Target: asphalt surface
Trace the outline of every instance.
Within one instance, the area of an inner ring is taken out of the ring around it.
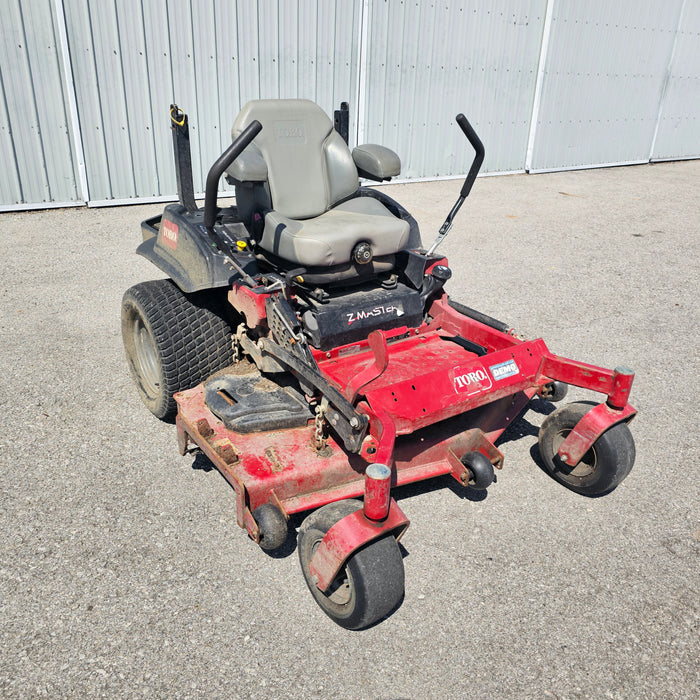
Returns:
[[[564,489],[537,467],[537,427],[552,406],[540,400],[501,442],[506,464],[488,493],[469,493],[447,478],[400,490],[396,495],[412,523],[405,537],[406,594],[402,607],[380,624],[363,632],[348,632],[333,624],[316,606],[304,584],[293,544],[279,558],[266,555],[236,526],[233,492],[207,461],[178,455],[174,426],[157,421],[141,404],[124,361],[119,322],[122,293],[132,284],[161,275],[133,252],[140,240],[139,221],[163,209],[157,205],[92,210],[74,209],[0,215],[0,487],[0,693],[1,697],[454,698],[698,698],[700,642],[700,515],[697,426],[700,160],[626,168],[479,179],[443,248],[455,273],[447,289],[453,297],[509,323],[529,337],[543,337],[554,352],[604,366],[629,365],[637,372],[631,401],[640,411],[632,426],[637,448],[637,463],[626,481],[609,496],[588,500]],[[416,214],[429,243],[458,195],[459,181],[390,186],[387,191]],[[577,389],[568,400],[593,396]]]

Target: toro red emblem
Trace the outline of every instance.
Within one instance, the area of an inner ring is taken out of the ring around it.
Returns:
[[[483,367],[470,365],[465,367],[456,367],[451,371],[454,390],[458,393],[464,393],[468,396],[474,394],[490,389],[493,383],[490,377]]]
[[[177,248],[178,230],[178,226],[170,221],[163,220],[161,228],[161,239],[164,244],[170,247],[174,250]]]

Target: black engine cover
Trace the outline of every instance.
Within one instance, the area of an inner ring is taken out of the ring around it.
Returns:
[[[306,335],[313,346],[321,350],[327,350],[365,339],[371,331],[377,329],[388,330],[403,326],[416,327],[421,324],[423,316],[422,302],[418,292],[402,284],[398,284],[394,289],[373,288],[352,290],[335,296],[329,301],[303,313],[302,321]]]

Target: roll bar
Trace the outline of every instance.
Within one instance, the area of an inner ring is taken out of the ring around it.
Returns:
[[[255,286],[255,281],[243,268],[238,262],[233,250],[227,242],[217,235],[214,225],[216,221],[217,211],[217,196],[219,180],[225,171],[245,149],[262,129],[260,121],[254,120],[241,133],[229,147],[215,162],[209,170],[206,181],[205,195],[204,224],[208,235],[213,245],[227,255],[233,267],[243,278],[250,287]]]
[[[205,194],[204,224],[209,234],[213,234],[217,211],[217,196],[219,180],[225,171],[253,140],[262,129],[262,124],[254,119],[241,133],[229,147],[215,162],[209,170],[206,181]]]

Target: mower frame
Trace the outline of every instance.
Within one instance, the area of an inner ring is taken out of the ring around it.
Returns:
[[[270,507],[284,528],[291,515],[364,496],[363,507],[346,507],[338,521],[328,522],[328,513],[314,521],[322,538],[308,557],[307,583],[325,595],[341,570],[357,554],[386,537],[400,539],[411,524],[390,493],[396,487],[449,474],[465,487],[486,488],[505,459],[495,442],[526,410],[533,397],[552,398],[562,386],[572,385],[604,395],[605,399],[558,432],[548,459],[575,469],[611,429],[630,422],[637,412],[628,402],[635,373],[625,367],[606,369],[553,354],[542,339],[526,340],[504,323],[451,301],[442,287],[451,275],[446,258],[435,253],[470,191],[484,157],[484,146],[463,114],[455,119],[476,153],[458,199],[429,249],[405,250],[398,255],[400,269],[424,307],[420,325],[397,325],[395,320],[347,343],[324,349],[310,345],[291,327],[298,321],[293,312],[303,281],[300,269],[281,274],[259,273],[249,234],[233,208],[218,209],[216,195],[220,177],[263,128],[254,120],[216,161],[208,174],[204,210],[197,210],[193,195],[186,115],[173,105],[171,111],[180,202],[142,224],[144,241],[137,251],[165,271],[185,294],[219,289],[243,322],[232,335],[238,373],[295,375],[315,413],[303,424],[254,432],[234,431],[210,408],[206,381],[175,393],[178,446],[182,456],[199,449],[236,491],[236,521],[256,543],[270,545],[259,514]],[[371,308],[344,308],[347,326],[371,316],[386,317],[391,310],[380,304]],[[379,608],[345,622],[324,608],[338,623],[355,628],[375,621]],[[384,194],[372,194],[403,219],[413,222],[408,213]],[[347,132],[347,107],[336,114],[336,125]],[[276,342],[274,326],[290,331],[287,342]],[[628,473],[634,458],[631,442],[631,461],[612,488]],[[307,348],[299,354],[297,341]]]

